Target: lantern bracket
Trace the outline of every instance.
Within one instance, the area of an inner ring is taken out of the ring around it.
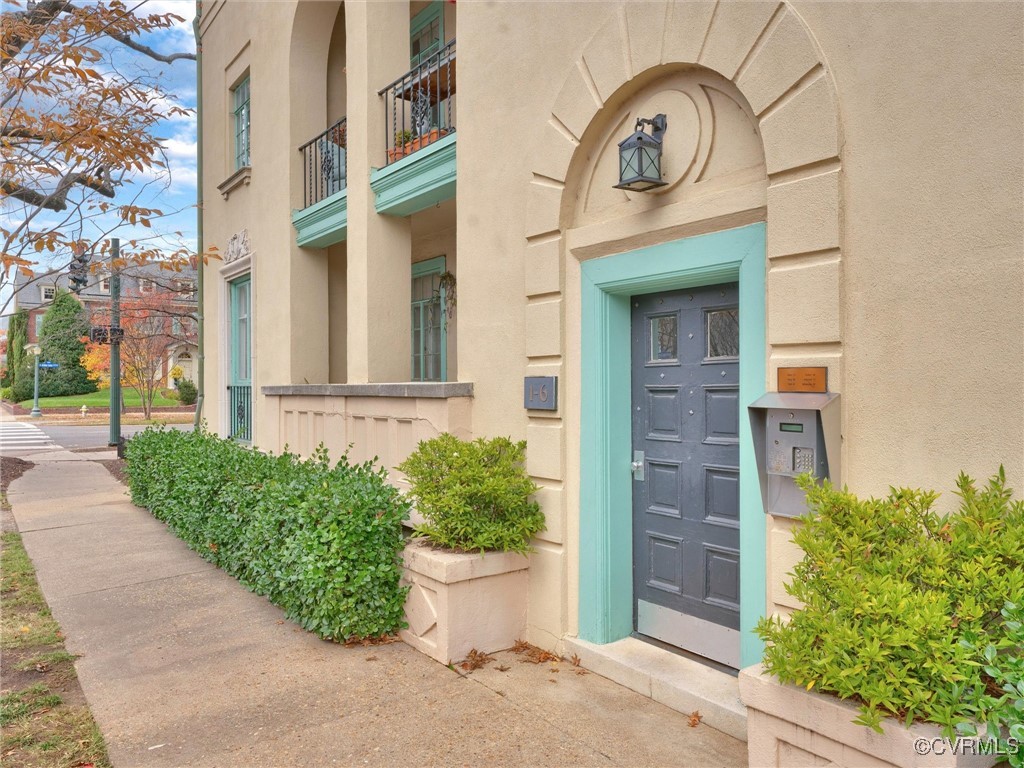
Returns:
[[[665,114],[660,113],[651,118],[638,118],[634,130],[641,130],[644,125],[651,125],[652,133],[652,138],[660,142],[667,128],[667,118]]]

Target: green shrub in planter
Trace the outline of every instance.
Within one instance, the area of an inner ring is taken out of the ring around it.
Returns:
[[[166,523],[188,546],[285,610],[288,617],[324,638],[376,637],[401,628],[407,588],[401,586],[402,521],[408,517],[409,503],[371,463],[351,466],[344,458],[332,468],[322,448],[307,462],[289,454],[270,456],[207,433],[149,429],[133,437],[127,447],[127,471],[132,500]]]
[[[419,444],[418,448],[398,467],[408,478],[417,509],[426,521],[414,530],[440,546],[458,551],[496,551],[528,552],[530,539],[544,528],[544,517],[537,503],[529,498],[538,488],[526,473],[524,466],[526,442],[513,443],[509,438],[479,439],[473,442],[463,441],[447,433]]]
[[[981,489],[963,473],[958,480],[960,503],[958,510],[945,516],[934,511],[935,492],[892,488],[887,498],[862,500],[827,483],[817,486],[808,475],[798,479],[811,511],[794,531],[794,541],[805,551],[786,590],[804,605],[787,620],[763,618],[756,631],[767,644],[764,659],[766,669],[781,680],[860,702],[862,708],[856,721],[879,731],[884,717],[937,723],[949,737],[981,723],[992,736],[1019,733],[1024,711],[1024,695],[1018,675],[1024,648],[1019,609],[1006,601],[1024,602],[1024,501],[1013,501],[1001,470]]]

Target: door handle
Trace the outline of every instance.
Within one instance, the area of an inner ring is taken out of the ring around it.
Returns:
[[[633,460],[631,463],[631,470],[634,480],[643,481],[645,478],[644,451],[634,451]]]

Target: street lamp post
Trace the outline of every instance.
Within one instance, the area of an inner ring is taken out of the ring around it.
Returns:
[[[110,342],[110,407],[109,446],[120,446],[121,416],[121,371],[120,348],[121,335],[120,324],[120,274],[119,270],[120,246],[119,238],[111,238],[111,276],[110,280],[111,302],[111,322],[109,334]]]
[[[39,405],[39,366],[41,350],[41,346],[36,343],[25,344],[24,350],[28,353],[34,355],[34,402],[30,417],[37,418],[42,415]]]

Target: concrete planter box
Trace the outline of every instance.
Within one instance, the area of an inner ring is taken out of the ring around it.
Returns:
[[[885,721],[883,735],[852,722],[860,709],[853,703],[786,684],[763,672],[760,664],[741,670],[739,677],[740,697],[747,709],[747,722],[749,765],[753,767],[801,768],[805,766],[837,766],[841,768],[894,768],[940,767],[947,768],[988,767],[996,761],[992,755],[969,754],[972,744],[967,744],[955,755],[953,743],[943,738],[939,728],[931,725],[915,724],[909,728],[894,720]]]
[[[403,551],[404,583],[412,585],[404,608],[409,628],[401,631],[400,636],[406,643],[442,663],[463,659],[474,648],[484,653],[511,647],[524,633],[526,622],[528,583],[527,578],[528,558],[514,553],[463,554],[434,549],[421,538],[410,542]]]

